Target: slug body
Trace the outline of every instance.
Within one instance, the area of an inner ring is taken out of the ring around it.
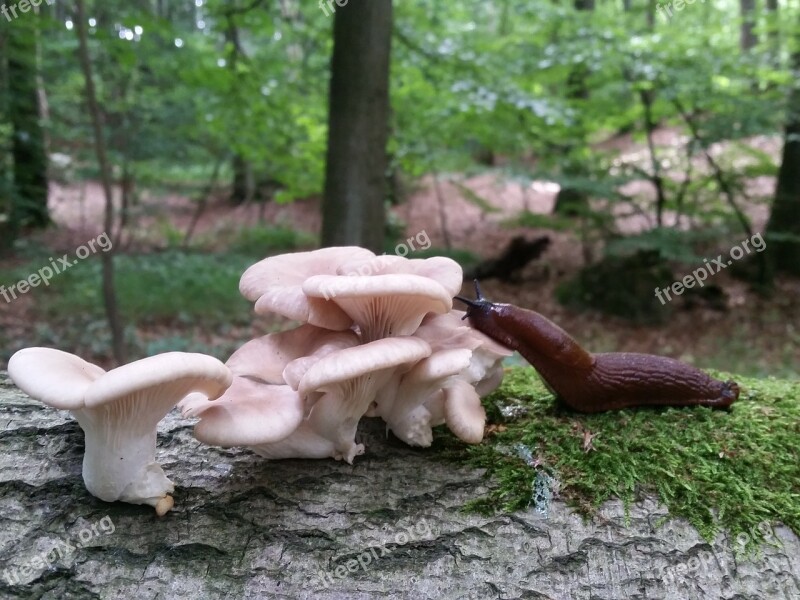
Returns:
[[[590,353],[583,348],[565,331],[539,313],[507,304],[495,304],[483,298],[476,282],[477,300],[473,301],[460,297],[456,298],[468,305],[466,316],[473,327],[510,349],[518,351],[537,371],[554,394],[569,407],[577,411],[591,413],[640,406],[702,406],[727,408],[738,398],[739,388],[734,381],[724,382],[714,379],[698,369],[674,359],[660,356],[635,353]]]

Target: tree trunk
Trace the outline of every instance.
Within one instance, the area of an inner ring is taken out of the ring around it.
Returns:
[[[766,228],[768,249],[771,266],[776,270],[800,276],[800,91],[796,83],[790,95],[781,164],[778,174],[775,195],[769,220]],[[800,49],[793,55],[793,64],[795,75],[795,82],[800,74]],[[795,239],[786,239],[787,235]]]
[[[235,205],[241,205],[248,201],[251,197],[249,179],[249,167],[247,161],[239,154],[234,154],[232,161],[233,181],[230,198],[230,202]]]
[[[392,0],[350,0],[345,6],[336,8],[334,20],[334,47],[332,60],[329,105],[329,130],[322,232],[322,246],[357,245],[379,252],[383,251],[385,228],[385,214],[388,124],[389,110],[389,74],[392,19]]]
[[[100,171],[105,199],[105,208],[104,231],[111,238],[114,233],[114,212],[111,170],[107,155],[106,144],[103,132],[102,117],[97,99],[88,47],[87,19],[83,0],[75,0],[76,13],[75,18],[79,44],[79,59],[85,82],[86,100],[93,131],[95,150]],[[111,333],[114,358],[118,364],[123,364],[125,360],[124,331],[119,313],[114,278],[114,258],[116,242],[112,249],[102,254],[102,286],[105,309]]]
[[[174,410],[158,425],[158,460],[176,486],[174,510],[159,520],[151,507],[103,502],[87,494],[81,476],[84,435],[69,413],[48,408],[21,393],[0,372],[0,473],[0,514],[4,515],[4,540],[0,548],[0,597],[10,600],[44,598],[252,600],[274,598],[344,600],[505,598],[567,600],[618,600],[628,598],[670,600],[800,598],[800,541],[787,527],[772,524],[782,547],[769,545],[753,556],[734,556],[735,538],[724,532],[709,544],[683,519],[670,518],[664,508],[648,496],[626,508],[617,500],[605,502],[594,519],[584,520],[562,501],[554,498],[546,518],[532,509],[484,516],[461,510],[497,484],[478,471],[443,459],[440,432],[432,448],[410,448],[386,436],[385,426],[376,419],[364,419],[358,433],[368,452],[351,465],[330,459],[267,461],[242,448],[220,449],[197,444],[190,424]]]
[[[585,215],[589,205],[589,198],[585,192],[566,185],[561,188],[555,197],[554,214],[569,216]],[[567,95],[570,100],[576,100],[580,101],[589,99],[589,90],[587,85],[588,69],[584,64],[574,66],[567,79]],[[563,168],[564,175],[569,178],[583,175],[584,171],[583,165],[578,164],[573,160],[569,160]],[[574,9],[580,12],[594,12],[595,4],[594,0],[574,0]],[[582,138],[582,143],[585,143],[584,126],[579,122],[580,131],[578,135]]]
[[[251,166],[243,156],[237,152],[232,157],[233,180],[230,201],[233,205],[240,205],[252,200]],[[227,67],[233,79],[233,87],[230,91],[239,99],[240,77],[238,70],[240,43],[239,31],[232,14],[228,12],[226,16],[225,43],[230,49],[227,56]]]
[[[770,64],[776,69],[780,69],[781,63],[781,47],[779,17],[779,0],[766,0],[765,7],[768,22],[767,31],[767,35],[769,43]]]
[[[757,45],[758,39],[755,30],[755,0],[740,0],[741,23],[740,38],[740,45],[742,52],[748,52]]]
[[[13,195],[10,223],[13,231],[29,227],[39,228],[46,227],[50,222],[47,204],[48,187],[47,174],[47,161],[44,131],[42,126],[37,81],[37,18],[21,19],[7,27],[8,41],[9,110],[12,127]]]

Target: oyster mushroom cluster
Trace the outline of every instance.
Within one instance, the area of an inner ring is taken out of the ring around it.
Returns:
[[[88,492],[103,500],[152,505],[160,517],[172,508],[174,486],[155,459],[158,423],[177,403],[185,417],[200,417],[193,432],[200,441],[225,447],[244,446],[267,458],[335,458],[350,462],[365,449],[354,440],[362,416],[381,416],[397,437],[411,445],[430,446],[433,427],[444,423],[463,441],[476,444],[482,440],[485,416],[479,397],[499,386],[503,373],[500,361],[511,352],[462,322],[465,313],[452,310],[452,300],[462,287],[462,268],[452,260],[438,257],[421,260],[379,256],[359,247],[342,247],[270,257],[252,266],[243,275],[239,288],[261,314],[275,313],[304,324],[295,328],[248,341],[224,363],[203,354],[172,352],[145,358],[108,372],[72,354],[49,348],[24,348],[9,359],[9,374],[16,385],[36,400],[73,414],[86,435],[82,475]]]
[[[511,352],[462,323],[463,312],[452,310],[452,298],[462,289],[462,267],[448,258],[409,259],[375,254],[359,247],[339,247],[270,257],[250,267],[241,278],[240,292],[255,304],[256,314],[276,313],[303,324],[293,329],[254,339],[237,350],[226,363],[233,374],[233,384],[216,401],[193,393],[179,404],[185,417],[199,417],[194,434],[204,443],[226,447],[246,446],[267,459],[332,457],[350,463],[365,450],[355,439],[357,424],[363,416],[380,416],[398,438],[415,447],[432,444],[432,427],[443,424],[467,444],[482,440],[485,416],[479,397],[499,386],[503,375],[501,360]]]

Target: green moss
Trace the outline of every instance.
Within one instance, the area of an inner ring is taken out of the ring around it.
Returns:
[[[743,389],[739,400],[729,412],[702,408],[626,410],[595,415],[579,415],[559,406],[531,367],[510,368],[502,387],[484,400],[489,420],[506,428],[492,435],[482,444],[468,449],[468,463],[485,468],[498,484],[486,497],[475,501],[467,508],[483,511],[525,509],[531,502],[531,490],[537,471],[553,475],[560,483],[559,496],[585,514],[590,514],[603,502],[616,496],[629,505],[640,492],[655,493],[674,515],[686,518],[709,540],[723,527],[734,535],[752,531],[761,521],[782,522],[800,534],[800,382],[734,377]],[[527,415],[508,421],[500,408],[511,403],[527,409]],[[507,449],[527,447],[538,463],[535,467]],[[594,434],[592,451],[584,452],[584,430]],[[728,374],[714,374],[727,380]]]

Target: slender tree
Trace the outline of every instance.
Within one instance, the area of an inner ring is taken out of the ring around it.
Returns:
[[[233,182],[231,194],[231,202],[238,205],[250,200],[252,195],[251,173],[251,167],[246,158],[239,153],[234,153],[231,164],[233,175]],[[234,85],[232,92],[238,96],[238,90],[240,86],[238,68],[241,47],[239,30],[234,18],[233,12],[236,8],[235,3],[226,14],[225,42],[228,49],[227,66],[233,77]]]
[[[388,127],[389,109],[389,72],[392,18],[392,0],[350,0],[344,7],[336,7],[334,22],[334,46],[332,59],[329,104],[329,128],[322,233],[322,245],[359,245],[375,251],[382,251],[384,240]]]
[[[767,251],[771,264],[776,270],[800,276],[800,175],[800,110],[800,85],[797,80],[800,75],[800,48],[793,54],[794,85],[789,102],[781,164],[777,179],[775,196],[766,230],[767,236]]]
[[[755,0],[740,0],[741,25],[740,34],[740,47],[743,52],[748,52],[757,45],[758,39],[755,30]]]
[[[113,236],[115,222],[112,189],[112,176],[103,129],[102,115],[97,98],[88,46],[87,21],[84,0],[75,0],[76,13],[75,20],[79,43],[78,51],[79,59],[85,82],[86,101],[93,131],[95,151],[98,163],[105,200],[104,228],[107,235]],[[102,286],[105,310],[112,336],[112,347],[115,360],[120,364],[125,363],[124,331],[118,307],[114,277],[114,247],[111,251],[102,253]]]
[[[575,216],[585,212],[588,207],[588,195],[582,190],[566,185],[560,189],[557,195],[554,209],[555,213],[570,216]],[[587,80],[589,73],[588,67],[582,63],[573,67],[567,79],[567,95],[570,100],[578,104],[587,101],[590,95]],[[569,159],[564,166],[564,174],[569,177],[575,177],[583,174],[583,166]],[[574,9],[579,12],[593,12],[595,8],[595,0],[574,0]],[[583,126],[579,124],[577,135],[583,138],[585,134]],[[567,153],[571,149],[566,149]]]

